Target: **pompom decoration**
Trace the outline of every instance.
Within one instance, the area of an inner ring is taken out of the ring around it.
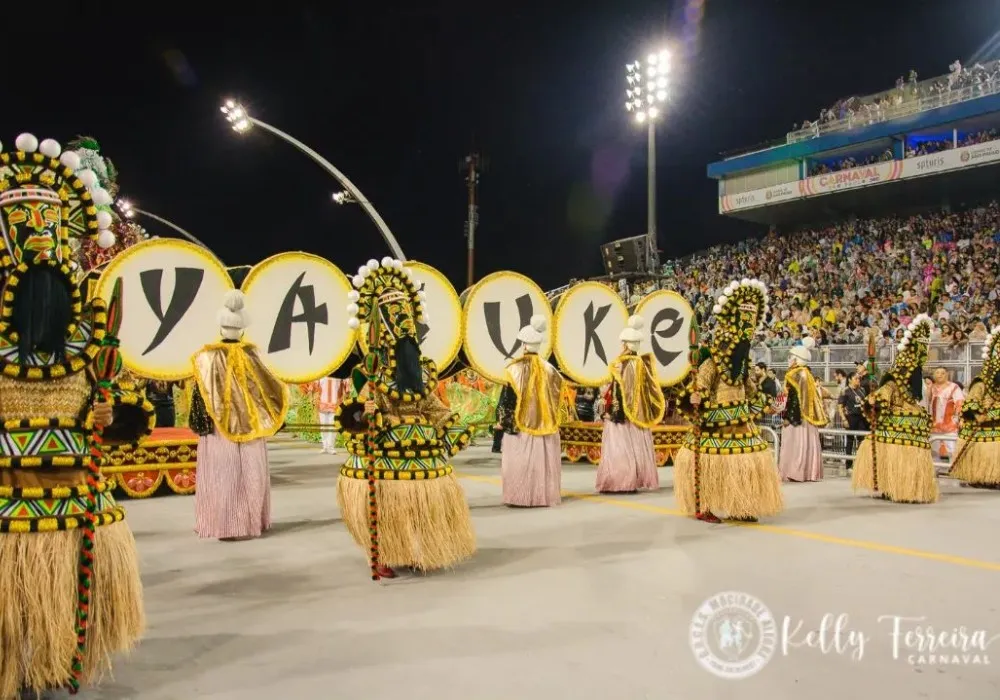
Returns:
[[[401,260],[396,259],[392,261],[392,265],[395,269],[400,270],[403,268],[403,264]]]
[[[245,306],[245,296],[241,290],[234,289],[226,292],[223,298],[223,304],[226,309],[236,312],[242,310]]]
[[[110,228],[113,222],[113,218],[111,214],[106,211],[102,210],[97,213],[97,219],[98,225],[100,229],[106,229]]]
[[[713,306],[713,313],[715,314],[719,314],[723,311],[721,305],[717,304]]]
[[[79,169],[81,165],[80,157],[73,151],[66,151],[61,154],[60,161],[63,165],[75,171]]]
[[[359,289],[363,286],[364,282],[364,277],[359,274],[352,277],[352,283],[354,287]]]
[[[378,261],[374,259],[370,259],[367,263],[367,267],[374,272],[381,266]]]
[[[347,306],[347,313],[352,316],[356,316],[359,312],[359,308],[356,303],[352,303]]]
[[[108,229],[104,229],[99,231],[97,238],[98,246],[103,249],[107,249],[111,247],[115,244],[116,240],[114,233]]]
[[[627,326],[631,328],[637,330],[641,329],[644,325],[644,321],[641,317],[637,315],[632,315],[628,320]]]
[[[384,267],[388,268],[393,266],[393,260],[391,257],[387,256],[382,259],[381,264]]]
[[[58,158],[61,152],[61,147],[59,143],[53,139],[44,139],[39,146],[39,151],[44,155],[50,158]]]
[[[16,138],[15,145],[18,150],[26,152],[34,152],[37,150],[39,143],[37,137],[29,133],[22,133]]]
[[[357,329],[360,325],[359,319],[355,317],[348,318],[348,327],[352,329]]]
[[[111,204],[113,200],[108,192],[102,188],[96,188],[92,193],[92,197],[96,206],[107,206]]]
[[[547,325],[547,320],[544,315],[536,314],[531,317],[530,323],[531,327],[538,332],[542,332],[546,329]]]
[[[92,169],[85,169],[77,172],[76,175],[88,188],[93,188],[98,185],[98,176]]]
[[[348,300],[351,302],[357,302],[360,298],[360,293],[356,290],[353,289],[348,292]]]

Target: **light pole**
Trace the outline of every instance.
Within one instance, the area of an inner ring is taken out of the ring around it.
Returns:
[[[668,98],[670,70],[670,53],[665,49],[649,55],[644,65],[638,60],[626,65],[626,110],[634,116],[636,122],[647,126],[648,142],[647,171],[648,200],[647,205],[648,231],[651,261],[658,259],[656,240],[656,180],[655,176],[656,162],[655,129],[662,112],[661,106]]]
[[[150,218],[172,229],[186,239],[208,250],[214,254],[214,251],[192,234],[179,226],[170,221],[159,216],[137,207],[127,200],[121,199],[116,203],[122,215],[131,219],[137,214]]]
[[[220,109],[236,133],[245,133],[256,125],[291,144],[314,160],[339,182],[353,201],[361,206],[379,229],[385,241],[396,258],[402,261],[406,259],[397,241],[388,226],[369,201],[353,183],[339,170],[314,150],[288,134],[251,116],[243,106],[232,100],[227,100]],[[339,199],[335,195],[334,200],[338,203],[349,203],[346,196]]]

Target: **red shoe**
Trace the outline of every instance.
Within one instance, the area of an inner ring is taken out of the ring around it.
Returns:
[[[395,571],[391,568],[387,566],[383,565],[378,565],[375,567],[375,571],[380,578],[384,578],[388,579],[395,578],[397,575]]]
[[[697,519],[707,523],[718,524],[722,522],[719,518],[710,512],[704,512],[702,513],[697,513],[695,517]]]

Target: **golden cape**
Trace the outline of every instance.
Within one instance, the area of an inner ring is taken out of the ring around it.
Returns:
[[[195,379],[207,410],[219,433],[231,441],[241,443],[274,435],[284,423],[289,404],[288,389],[285,384],[273,376],[263,364],[254,345],[240,341],[232,343],[219,343],[207,345],[192,358]]]
[[[819,428],[825,427],[829,422],[820,393],[816,386],[815,380],[810,370],[804,366],[796,366],[786,373],[784,382],[787,389],[796,391],[798,397],[802,419]]]
[[[650,429],[662,421],[665,410],[665,398],[658,382],[650,353],[640,356],[632,354],[622,354],[611,364],[611,372],[614,380],[621,388],[623,409],[627,420],[641,428]]]
[[[517,398],[514,414],[514,421],[518,431],[530,435],[543,436],[557,433],[559,429],[558,417],[562,385],[562,378],[553,366],[542,360],[537,354],[526,354],[508,364],[506,372],[511,386]]]

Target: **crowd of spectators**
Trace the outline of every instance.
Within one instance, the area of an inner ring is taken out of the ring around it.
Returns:
[[[977,63],[967,68],[956,61],[949,66],[949,73],[937,79],[920,82],[916,71],[911,69],[906,79],[899,77],[894,88],[878,94],[866,97],[848,97],[821,111],[818,118],[793,125],[790,140],[816,137],[838,125],[838,129],[869,125],[922,109],[935,107],[996,92],[1000,87],[1000,60],[985,64]]]
[[[810,176],[850,169],[861,166],[874,164],[880,162],[885,162],[893,160],[893,154],[891,149],[887,149],[880,153],[875,153],[859,158],[849,157],[830,162],[817,163],[812,165],[809,172]]]
[[[701,319],[707,318],[721,289],[732,280],[755,276],[769,285],[772,310],[758,343],[768,346],[789,346],[797,343],[805,332],[813,335],[819,344],[865,344],[870,328],[877,328],[886,343],[902,337],[907,324],[919,313],[930,313],[936,322],[933,340],[957,346],[986,337],[987,329],[1000,323],[1000,204],[994,203],[960,212],[938,211],[916,216],[856,220],[822,228],[766,237],[713,248],[681,261],[672,261],[663,266],[668,278],[663,285],[681,292],[692,304]]]
[[[954,147],[953,139],[941,139],[922,142],[918,144],[912,144],[907,147],[905,157],[908,158],[926,155],[950,149]],[[1000,133],[995,127],[971,133],[958,140],[957,147],[964,147],[999,139]]]

